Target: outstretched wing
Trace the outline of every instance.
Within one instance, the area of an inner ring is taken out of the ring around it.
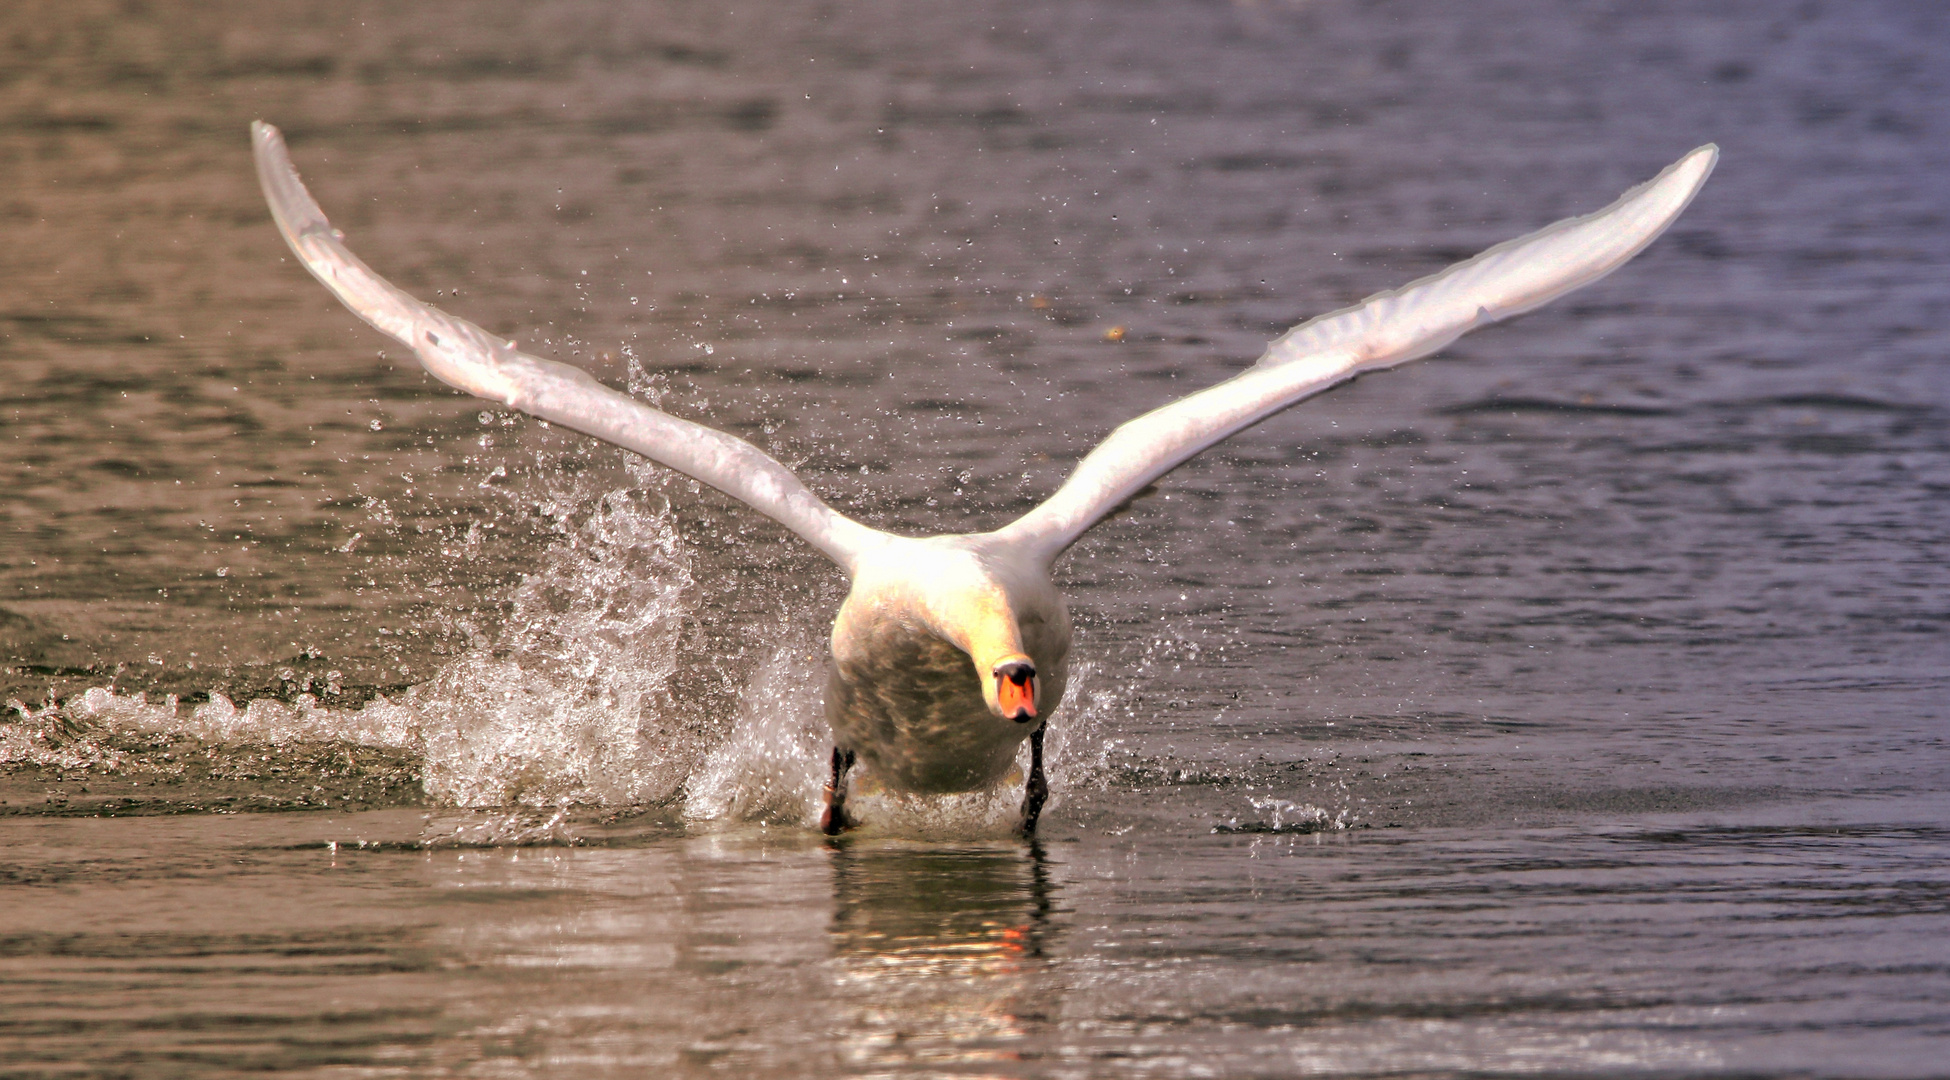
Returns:
[[[374,327],[412,348],[426,369],[440,380],[470,393],[618,445],[681,472],[746,503],[801,536],[851,573],[861,553],[882,541],[886,535],[832,511],[780,463],[740,438],[669,415],[601,384],[577,368],[525,354],[473,324],[422,303],[380,277],[343,245],[341,234],[330,225],[293,168],[279,131],[258,121],[251,126],[259,180],[281,233],[306,267],[352,311]]]
[[[1255,365],[1236,377],[1126,422],[1094,449],[1052,497],[995,536],[1051,562],[1083,533],[1164,474],[1214,444],[1272,414],[1358,375],[1431,354],[1472,329],[1531,310],[1606,275],[1636,255],[1678,217],[1713,169],[1719,150],[1710,144],[1693,151],[1607,208],[1498,245],[1439,273],[1302,324],[1272,343]]]

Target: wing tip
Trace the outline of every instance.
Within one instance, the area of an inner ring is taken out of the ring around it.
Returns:
[[[251,126],[253,153],[261,187],[276,222],[295,250],[300,238],[314,231],[331,231],[331,225],[298,174],[278,128],[261,120],[253,120]]]
[[[1687,206],[1716,168],[1720,153],[1719,145],[1709,142],[1693,149],[1663,170],[1646,187],[1664,187],[1669,185],[1678,187],[1684,192],[1670,216],[1675,217]]]
[[[292,171],[282,134],[278,128],[262,120],[253,120],[250,126],[254,156],[261,175],[269,176],[275,167],[282,166],[282,171]]]

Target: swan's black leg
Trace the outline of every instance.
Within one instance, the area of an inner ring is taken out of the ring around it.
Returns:
[[[844,805],[847,793],[847,782],[846,775],[855,762],[855,752],[835,746],[833,750],[831,761],[831,776],[824,790],[824,805],[820,818],[820,829],[827,835],[836,835],[851,825],[845,814]]]
[[[1045,725],[1039,724],[1029,737],[1031,752],[1031,766],[1025,789],[1021,820],[1018,827],[1018,833],[1026,837],[1034,835],[1040,814],[1049,792],[1043,764],[1043,744]]]

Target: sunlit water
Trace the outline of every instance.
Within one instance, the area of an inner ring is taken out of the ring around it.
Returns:
[[[208,5],[13,4],[0,18],[0,702],[0,1076],[1233,1076],[1552,1073],[1940,1075],[1950,1057],[1950,768],[1945,742],[1950,360],[1946,18],[1927,5],[1358,5],[1345,3],[913,5],[422,4],[376,8],[240,2]],[[1052,733],[1055,798],[1038,845],[1007,837],[1017,790],[918,803],[865,787],[860,833],[831,845],[809,830],[821,780],[823,631],[844,583],[806,547],[712,492],[435,385],[291,264],[256,195],[245,128],[278,122],[321,203],[380,272],[500,333],[767,446],[842,510],[901,532],[992,528],[1035,503],[1110,426],[1247,364],[1279,329],[1613,196],[1701,141],[1721,142],[1724,164],[1672,235],[1589,293],[1282,416],[1190,464],[1061,567],[1079,621],[1081,669]]]

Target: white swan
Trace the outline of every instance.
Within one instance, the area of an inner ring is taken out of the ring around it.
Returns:
[[[280,231],[306,267],[362,319],[413,349],[429,372],[462,390],[630,449],[739,499],[817,546],[849,575],[852,587],[834,622],[826,709],[836,747],[820,827],[831,834],[846,827],[846,775],[858,757],[889,787],[925,794],[989,787],[1007,773],[1024,738],[1032,749],[1020,829],[1032,832],[1048,790],[1041,760],[1044,723],[1063,697],[1072,628],[1051,576],[1052,563],[1082,534],[1173,468],[1237,431],[1359,374],[1428,355],[1474,328],[1533,309],[1611,272],[1642,250],[1681,214],[1715,166],[1717,147],[1699,147],[1604,210],[1557,223],[1394,291],[1306,322],[1281,337],[1244,373],[1125,423],[1088,454],[1052,498],[994,533],[907,538],[866,527],[831,510],[776,460],[736,437],[667,414],[602,385],[579,369],[533,356],[392,286],[347,250],[297,176],[278,130],[259,121],[252,128],[259,178]]]

